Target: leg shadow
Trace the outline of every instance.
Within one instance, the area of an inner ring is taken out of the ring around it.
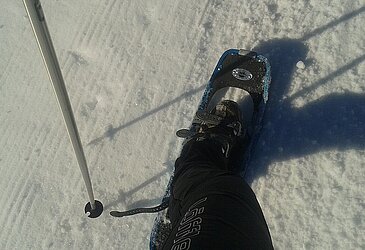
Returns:
[[[294,107],[292,103],[293,99],[307,94],[320,86],[362,63],[365,57],[361,56],[349,63],[335,70],[327,76],[303,89],[290,97],[286,98],[297,62],[306,58],[307,50],[306,46],[298,40],[272,40],[259,46],[255,50],[267,57],[272,64],[272,83],[270,91],[270,95],[260,139],[256,149],[254,165],[250,168],[246,178],[249,182],[258,177],[266,174],[268,165],[272,162],[286,160],[316,153],[321,151],[330,150],[365,149],[365,95],[348,92],[343,94],[333,93],[311,102],[300,108]]]

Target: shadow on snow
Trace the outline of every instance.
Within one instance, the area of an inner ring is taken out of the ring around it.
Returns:
[[[300,60],[305,61],[308,50],[304,42],[347,21],[365,12],[365,5],[304,35],[299,40],[285,39],[278,39],[263,43],[253,50],[268,57],[272,67],[272,84],[270,90],[270,97],[266,112],[262,131],[259,143],[256,147],[259,159],[254,166],[250,166],[251,175],[247,177],[249,182],[260,175],[264,175],[270,162],[279,161],[311,154],[328,149],[344,150],[349,149],[365,149],[365,94],[360,94],[348,92],[342,94],[336,93],[327,95],[298,108],[292,104],[293,100],[309,94],[316,89],[357,66],[365,60],[365,55],[361,55],[338,69],[334,69],[328,76],[308,85],[288,98],[284,98],[287,93],[291,83],[293,74],[296,69],[296,63]],[[206,86],[202,86],[185,93],[126,123],[117,127],[110,126],[103,135],[91,141],[88,145],[94,145],[107,138],[111,139],[123,129],[140,121],[190,96],[203,91]],[[146,181],[139,186],[127,192],[120,192],[119,198],[105,207],[110,207],[126,200],[124,199],[166,174],[166,170]],[[158,203],[159,199],[141,200],[128,207],[153,205]],[[264,147],[259,145],[265,143]],[[348,81],[343,83],[347,85]]]
[[[296,62],[306,59],[307,47],[299,40],[282,39],[270,41],[258,46],[255,50],[265,55],[271,63],[272,69],[272,84],[270,90],[270,98],[268,104],[257,150],[260,150],[258,154],[258,166],[250,166],[251,175],[247,177],[252,181],[256,176],[265,174],[266,169],[270,162],[284,160],[303,156],[330,149],[344,150],[349,149],[365,149],[365,94],[352,93],[348,91],[344,93],[335,93],[324,96],[299,108],[295,107],[292,102],[296,98],[309,94],[318,88],[357,66],[365,60],[365,55],[360,56],[347,64],[333,71],[325,77],[311,84],[289,97],[285,98],[291,83],[293,73],[296,69]],[[348,81],[343,84],[348,85]]]

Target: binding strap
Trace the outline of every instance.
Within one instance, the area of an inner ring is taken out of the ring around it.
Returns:
[[[163,210],[167,208],[169,203],[169,199],[165,199],[167,200],[161,201],[163,202],[159,205],[155,207],[147,208],[139,208],[133,209],[126,211],[121,212],[119,211],[111,211],[110,214],[111,216],[116,217],[120,217],[131,216],[136,214],[145,213],[155,213]]]

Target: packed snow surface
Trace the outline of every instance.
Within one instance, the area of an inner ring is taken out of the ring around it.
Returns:
[[[297,0],[265,1],[208,0],[202,1],[170,0],[166,1],[118,0],[43,0],[43,7],[70,97],[90,171],[96,198],[104,203],[105,211],[98,219],[89,219],[84,214],[83,209],[88,197],[66,129],[23,5],[20,1],[2,1],[0,20],[0,223],[0,249],[148,249],[149,237],[155,214],[146,214],[123,218],[114,218],[109,215],[110,210],[122,210],[158,204],[163,196],[176,159],[181,149],[181,140],[175,136],[175,131],[189,125],[211,73],[221,54],[228,48],[253,49],[268,57],[272,65],[272,84],[262,132],[249,167],[247,180],[255,192],[266,217],[276,249],[365,249],[365,14],[364,0],[334,1]],[[301,60],[305,68],[295,66]]]

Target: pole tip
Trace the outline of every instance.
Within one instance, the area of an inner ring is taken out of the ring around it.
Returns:
[[[95,209],[92,209],[91,204],[90,202],[87,203],[85,207],[85,214],[90,218],[96,218],[98,217],[102,214],[103,210],[103,205],[100,201],[96,200],[95,201]]]

